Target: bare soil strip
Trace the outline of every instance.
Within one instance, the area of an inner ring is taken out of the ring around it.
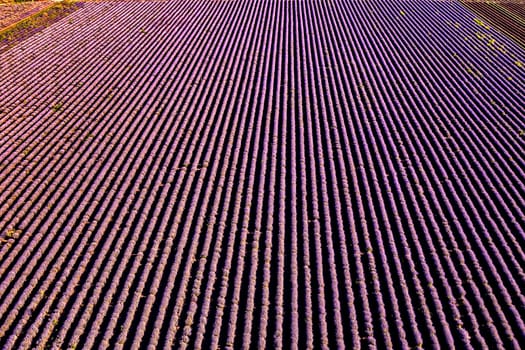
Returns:
[[[39,2],[38,6],[28,7],[28,11],[19,11],[15,9],[19,5],[29,5],[27,4],[20,4],[0,5],[1,8],[11,9],[0,12],[0,27],[0,52],[3,52],[14,44],[38,32],[78,9],[81,4],[77,3],[63,2],[57,3],[47,2]]]
[[[51,1],[26,2],[22,3],[11,3],[4,1],[0,0],[0,30],[9,26],[40,11],[42,10],[51,4]]]

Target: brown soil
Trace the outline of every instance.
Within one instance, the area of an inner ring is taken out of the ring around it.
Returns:
[[[491,25],[507,35],[523,47],[525,48],[525,0],[519,1],[482,1],[462,0],[462,3],[485,20]]]
[[[58,2],[54,3],[50,1],[42,2],[37,3],[42,7],[38,10],[34,9],[31,11],[6,11],[5,21],[10,24],[0,30],[0,53],[8,49],[13,45],[22,40],[32,35],[73,12],[81,6],[81,3]],[[11,19],[7,22],[7,18]]]
[[[53,2],[50,1],[40,1],[30,2],[14,3],[3,0],[0,0],[0,30],[13,24],[43,9],[48,6]]]

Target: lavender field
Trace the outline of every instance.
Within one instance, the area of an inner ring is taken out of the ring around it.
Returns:
[[[0,46],[0,349],[129,349],[134,348],[219,349],[362,349],[518,349],[525,344],[525,50],[457,1],[317,0],[172,0],[168,1],[83,3],[78,11],[12,47]]]

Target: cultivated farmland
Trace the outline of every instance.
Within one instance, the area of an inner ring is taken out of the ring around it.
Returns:
[[[0,46],[0,344],[4,349],[57,348],[272,348],[308,349],[313,348],[422,348],[519,349],[525,342],[525,50],[457,1],[174,0],[168,1],[83,3],[77,11],[11,47]]]

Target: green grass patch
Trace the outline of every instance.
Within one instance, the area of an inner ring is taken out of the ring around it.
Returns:
[[[0,30],[0,46],[6,45],[9,46],[38,32],[75,11],[80,6],[78,3],[67,1],[55,3],[36,13],[4,29]],[[0,53],[2,50],[0,47]]]

